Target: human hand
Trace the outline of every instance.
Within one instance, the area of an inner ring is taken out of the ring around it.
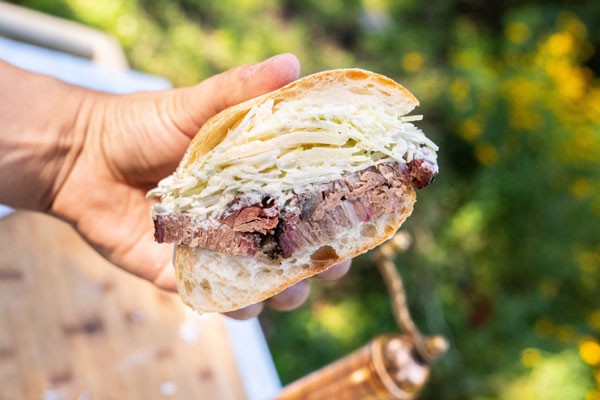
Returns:
[[[157,92],[139,93],[121,96],[89,92],[83,97],[79,111],[79,129],[74,131],[72,158],[65,178],[50,205],[50,213],[70,222],[87,242],[106,258],[126,270],[152,282],[164,289],[177,290],[172,263],[172,246],[154,242],[150,208],[155,201],[146,199],[146,192],[175,169],[193,136],[210,117],[227,107],[276,89],[296,79],[299,73],[299,62],[293,55],[279,55],[260,64],[239,67],[210,78],[193,87]],[[267,305],[279,310],[289,310],[302,304],[308,296],[309,284],[304,280],[266,301]],[[258,314],[264,306],[261,302],[229,314],[235,318],[248,318]],[[349,260],[322,273],[322,279],[335,279],[344,274],[350,266]]]

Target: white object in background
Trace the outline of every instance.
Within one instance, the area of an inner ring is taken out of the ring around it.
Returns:
[[[268,346],[257,318],[244,321],[240,321],[229,318],[226,318],[226,324],[233,350],[248,399],[249,400],[264,400],[274,398],[281,389],[281,384],[270,354]]]
[[[130,93],[128,92],[168,89],[172,87],[169,81],[163,78],[127,69],[114,68],[105,66],[98,66],[88,59],[0,37],[0,58],[14,65],[27,70],[55,77],[69,83],[105,92],[116,93]]]
[[[0,204],[0,218],[2,218],[10,214],[15,211],[13,209],[7,206],[3,205]]]
[[[128,69],[127,59],[119,43],[112,37],[99,30],[80,24],[26,8],[0,1],[0,35],[12,38],[20,42],[25,42],[35,44],[45,48],[55,49],[60,52],[77,55],[91,59],[97,65],[110,66],[123,69]]]

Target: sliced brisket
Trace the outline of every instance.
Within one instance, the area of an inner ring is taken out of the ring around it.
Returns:
[[[296,250],[305,246],[325,243],[335,236],[339,231],[376,218],[382,214],[400,211],[404,206],[403,198],[410,184],[417,188],[422,188],[432,181],[434,174],[425,162],[417,159],[407,165],[396,163],[383,163],[346,176],[342,179],[318,185],[310,192],[297,193],[284,205],[276,204],[270,197],[257,204],[245,204],[242,197],[232,202],[217,228],[201,228],[192,217],[181,214],[165,214],[155,216],[155,237],[157,241],[182,244],[192,247],[200,247],[235,255],[254,255],[261,252],[272,258],[292,256]]]
[[[398,211],[404,207],[403,197],[407,190],[405,182],[405,171],[395,165],[383,164],[376,167],[371,167],[348,176],[343,179],[321,185],[316,192],[297,195],[283,211],[278,241],[283,257],[290,257],[296,250],[305,246],[323,243],[335,236],[339,231],[373,219],[384,213],[390,213]],[[306,203],[311,205],[307,211]]]
[[[182,214],[164,214],[156,217],[154,221],[155,229],[155,238],[158,243],[174,243],[186,245],[192,247],[199,247],[218,251],[235,255],[254,255],[258,247],[260,240],[256,233],[248,232],[240,232],[236,231],[224,224],[215,229],[206,229],[200,228],[193,218]]]
[[[234,231],[239,232],[256,232],[264,235],[273,230],[278,225],[280,213],[278,206],[272,201],[263,201],[262,204],[256,204],[240,208],[228,214],[222,221],[226,225]]]

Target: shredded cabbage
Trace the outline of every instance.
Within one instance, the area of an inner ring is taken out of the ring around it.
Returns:
[[[153,213],[158,214],[176,211],[196,216],[217,217],[238,193],[267,193],[272,196],[289,197],[292,190],[299,192],[304,186],[340,179],[343,174],[359,171],[377,163],[391,161],[406,163],[412,161],[416,154],[437,171],[436,154],[438,147],[410,122],[421,120],[422,116],[397,116],[388,114],[383,110],[363,104],[359,107],[351,104],[314,107],[301,100],[277,103],[271,100],[253,107],[236,127],[230,131],[222,142],[186,169],[179,168],[174,174],[162,180],[148,195],[161,197],[161,204],[154,207]]]

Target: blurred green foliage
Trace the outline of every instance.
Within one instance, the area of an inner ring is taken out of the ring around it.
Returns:
[[[176,0],[24,0],[17,3],[100,28],[115,36],[125,48],[133,67],[170,78],[176,85],[188,85],[233,66],[262,59],[282,51],[298,54],[305,74],[329,68],[362,67],[389,75],[405,85],[421,100],[422,128],[439,144],[441,172],[435,184],[420,193],[415,212],[404,228],[415,238],[411,250],[397,257],[397,264],[404,277],[413,314],[424,332],[445,334],[451,341],[451,351],[436,366],[423,399],[600,399],[600,83],[600,3],[589,1],[522,1],[442,0],[428,3],[415,0],[268,0]],[[386,289],[367,255],[357,259],[349,276],[333,284],[314,283],[312,299],[298,311],[287,313],[266,312],[262,319],[280,376],[284,384],[347,354],[379,334],[395,330]]]

